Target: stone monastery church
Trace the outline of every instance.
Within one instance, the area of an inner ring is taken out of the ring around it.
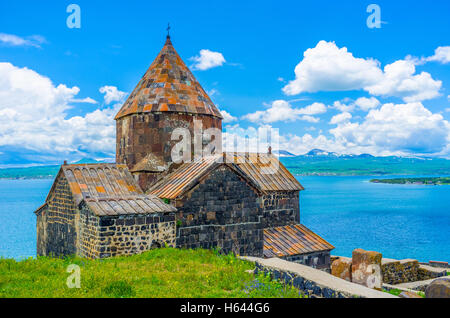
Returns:
[[[329,268],[331,251],[334,247],[300,223],[299,194],[304,188],[270,151],[266,153],[218,153],[189,162],[173,163],[171,153],[176,141],[172,141],[172,132],[178,127],[187,128],[194,137],[194,121],[200,121],[204,130],[210,128],[222,129],[222,115],[174,49],[169,35],[165,45],[116,116],[117,139],[116,144],[116,164],[63,164],[44,203],[35,213],[37,217],[37,254],[59,256],[72,254],[88,258],[101,258],[140,253],[155,248],[166,246],[181,248],[216,248],[226,253],[263,257],[278,257],[318,268]],[[278,167],[267,174],[267,166]]]

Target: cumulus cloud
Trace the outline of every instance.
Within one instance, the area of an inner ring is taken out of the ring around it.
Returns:
[[[379,151],[410,153],[418,153],[422,154],[437,153],[443,151],[449,142],[450,124],[439,114],[433,114],[419,102],[414,103],[398,104],[385,104],[379,109],[371,110],[367,115],[362,123],[353,123],[349,122],[343,123],[329,132],[335,137],[335,139],[347,147],[362,147]]]
[[[415,75],[415,66],[412,61],[404,60],[400,60],[385,66],[383,78],[372,85],[369,85],[363,88],[372,95],[389,96],[394,96],[401,97],[406,102],[410,102],[421,101],[434,98],[439,96],[439,90],[442,86],[442,82],[438,80],[433,80],[429,73],[425,72]]]
[[[426,60],[429,61],[434,61],[439,62],[445,64],[450,63],[450,46],[446,46],[444,47],[439,47],[435,50],[435,54],[432,56],[427,58]]]
[[[415,75],[415,62],[409,59],[401,60],[385,66],[382,71],[379,61],[369,58],[365,59],[356,57],[344,47],[340,48],[333,42],[320,41],[315,48],[311,48],[305,51],[303,60],[296,66],[295,71],[296,77],[283,88],[283,92],[288,95],[295,95],[305,92],[332,91],[364,90],[373,95],[382,96],[395,96],[400,97],[407,102],[420,101],[433,98],[438,96],[442,83],[433,79],[429,73],[425,72]]]
[[[48,78],[28,68],[20,68],[8,63],[0,63],[0,146],[3,152],[9,148],[13,148],[17,151],[41,153],[48,158],[56,159],[78,157],[90,154],[103,154],[107,156],[113,156],[115,148],[115,126],[113,117],[120,108],[120,104],[100,110],[98,109],[83,116],[70,117],[67,113],[80,90],[78,87],[68,87],[62,84],[56,85]]]
[[[450,156],[450,123],[439,114],[435,114],[430,111],[420,102],[400,104],[384,104],[378,109],[373,109],[359,122],[354,121],[350,113],[337,114],[331,121],[337,126],[329,130],[329,135],[319,131],[315,138],[310,132],[302,135],[290,134],[280,134],[275,130],[276,142],[272,144],[274,150],[287,150],[293,153],[303,154],[315,148],[346,154],[354,154],[369,153],[373,155],[421,155]],[[271,125],[262,125],[257,128],[251,127],[245,130],[236,125],[226,127],[224,135],[224,149],[231,151],[236,143],[242,147],[248,144],[255,146],[261,141],[255,135],[259,128],[271,128]]]
[[[341,101],[336,101],[329,107],[334,108],[342,112],[351,112],[355,109],[355,105],[356,104],[352,103],[347,104]]]
[[[29,36],[25,38],[12,34],[10,34],[0,33],[0,43],[10,46],[20,46],[24,47],[28,46],[40,48],[42,44],[46,42],[46,40],[43,36],[37,35]]]
[[[223,122],[225,123],[229,123],[237,120],[237,118],[231,115],[231,114],[224,110],[220,110],[220,112],[223,117]]]
[[[128,94],[119,90],[114,86],[104,86],[99,89],[100,93],[104,94],[104,100],[107,105],[111,104],[113,102],[123,102],[124,97]]]
[[[303,60],[296,66],[295,71],[296,78],[283,88],[284,93],[288,95],[295,95],[304,92],[331,91],[354,90],[373,83],[373,79],[378,79],[382,77],[382,71],[380,70],[378,61],[369,59],[355,58],[352,53],[348,52],[347,47],[338,48],[334,42],[320,41],[315,48],[311,48],[305,51]]]
[[[218,52],[214,52],[207,49],[201,49],[199,55],[195,56],[189,59],[195,62],[195,63],[192,67],[193,70],[200,70],[202,71],[210,69],[215,67],[222,66],[226,61],[222,53]]]
[[[336,124],[348,121],[349,120],[353,117],[352,116],[350,113],[346,112],[342,113],[341,113],[332,117],[330,121],[330,124]]]
[[[450,46],[443,46],[436,49],[435,50],[434,55],[427,57],[422,57],[420,58],[409,55],[408,55],[406,59],[412,61],[415,65],[420,65],[424,64],[428,62],[436,62],[444,64],[450,63]]]
[[[327,110],[325,105],[321,103],[314,103],[305,107],[301,108],[293,108],[291,104],[284,100],[275,100],[269,107],[269,108],[263,111],[257,111],[243,116],[243,118],[248,120],[252,122],[261,123],[272,123],[280,121],[288,122],[291,121],[302,120],[310,122],[317,122],[320,120],[312,115],[324,114]]]
[[[364,97],[360,97],[362,98],[358,98],[355,102],[355,105],[364,111],[369,111],[370,109],[377,108],[380,104],[379,100],[373,97],[368,98]]]

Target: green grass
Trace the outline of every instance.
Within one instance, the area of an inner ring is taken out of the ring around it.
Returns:
[[[404,291],[397,289],[392,289],[388,291],[387,290],[383,290],[386,292],[393,295],[398,296]]]
[[[397,296],[398,296],[404,291],[397,289],[392,289],[388,291],[384,289],[383,290],[384,292]],[[417,291],[416,294],[423,298],[425,298],[425,293],[420,291]]]
[[[255,267],[252,263],[240,260],[231,255],[220,255],[214,251],[206,250],[186,250],[167,248],[153,250],[139,255],[98,260],[89,260],[77,258],[56,259],[44,257],[32,258],[21,261],[17,261],[10,259],[0,259],[0,298],[11,297],[21,298],[26,297],[62,298],[71,297],[77,298],[90,297],[98,298],[109,297],[117,298],[122,297],[176,297],[216,297],[220,298],[233,297],[301,297],[297,289],[290,286],[286,286],[263,275],[254,276],[245,271]],[[80,278],[82,288],[68,288],[66,283],[68,278],[71,274],[65,271],[70,264],[80,265],[81,273]]]

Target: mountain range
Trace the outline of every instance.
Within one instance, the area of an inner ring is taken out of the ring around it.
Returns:
[[[279,151],[280,155],[280,160],[293,174],[304,175],[405,175],[450,175],[450,160],[442,158],[416,157],[383,156],[381,157],[365,154],[354,155],[350,154],[340,154],[319,149],[314,149],[305,154],[297,156],[293,154],[286,151]],[[282,155],[288,152],[291,156]]]
[[[280,160],[288,169],[292,173],[296,175],[366,175],[371,176],[394,175],[403,175],[446,176],[450,175],[450,160],[439,158],[415,157],[405,157],[391,156],[379,157],[368,154],[351,155],[347,154],[340,154],[319,149],[314,149],[302,155],[296,155],[286,150],[272,151],[275,155],[279,156]],[[45,166],[38,166],[0,169],[0,179],[36,179],[53,178],[57,173],[59,169],[60,165],[47,165]],[[73,163],[96,163],[105,162],[90,158],[86,158]]]

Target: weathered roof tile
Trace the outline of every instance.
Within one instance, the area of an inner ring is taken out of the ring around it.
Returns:
[[[187,191],[197,184],[200,178],[214,169],[219,164],[226,164],[231,167],[238,173],[245,178],[262,193],[274,191],[299,191],[304,189],[298,181],[287,170],[275,156],[267,154],[243,154],[225,153],[222,155],[217,155],[205,157],[200,160],[182,164],[179,168],[159,181],[151,187],[148,193],[154,194],[161,198],[175,199],[182,195]]]
[[[283,257],[301,254],[306,254],[314,252],[331,250],[335,247],[303,225],[297,224],[298,225],[293,225],[271,228],[264,229],[264,257],[268,258],[277,257]]]
[[[164,212],[176,212],[174,207],[165,203],[160,199],[153,195],[148,195],[144,194],[125,165],[115,164],[82,164],[80,165],[63,165],[61,169],[65,176],[69,184],[76,204],[80,204],[83,200],[91,208],[96,215],[100,216],[134,214],[144,214]]]
[[[151,112],[183,112],[194,114],[204,114],[222,118],[220,113],[213,103],[210,98],[174,49],[169,37],[164,46],[143,77],[128,98],[115,118],[118,119],[131,114]]]

